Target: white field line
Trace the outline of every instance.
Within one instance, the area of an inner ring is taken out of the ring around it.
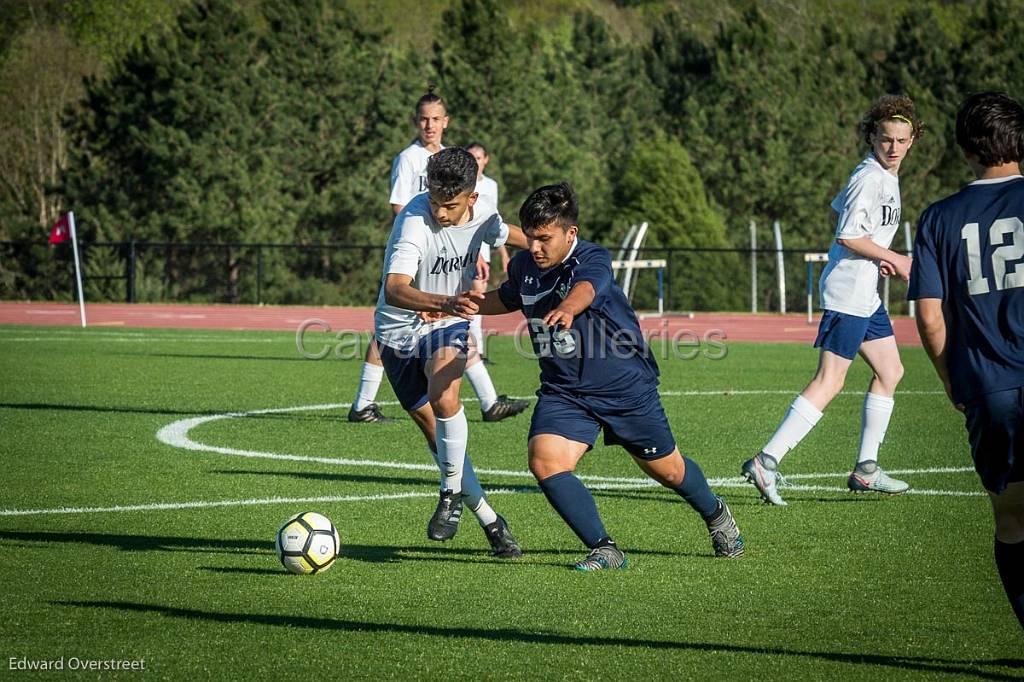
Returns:
[[[156,503],[132,505],[118,505],[107,507],[64,507],[44,509],[10,510],[0,510],[0,516],[20,516],[50,514],[78,514],[196,509],[239,506],[260,506],[276,504],[296,504],[322,502],[356,502],[390,500],[423,497],[437,497],[437,492],[408,492],[403,493],[362,496],[329,496],[294,498],[275,497],[240,500],[194,501],[167,503]]]
[[[118,505],[106,507],[66,507],[31,509],[16,509],[0,510],[0,517],[43,515],[60,515],[162,511],[172,511],[249,506],[267,506],[281,504],[298,504],[385,501],[419,498],[436,498],[437,492],[432,491],[356,496],[273,497],[232,500],[191,501],[129,505]],[[645,488],[659,488],[658,484],[648,479],[638,479],[634,484],[597,483],[590,486],[594,491],[635,490]],[[986,495],[982,492],[912,489],[903,494],[960,497],[979,497]],[[784,490],[807,492],[829,492],[836,493],[849,492],[846,488],[835,486],[803,485],[789,485]],[[748,483],[739,479],[714,479],[708,481],[715,488],[734,488],[749,487]],[[487,495],[527,493],[536,491],[502,489],[488,489]]]
[[[193,441],[188,433],[197,426],[219,420],[267,414],[344,409],[352,403],[330,403],[280,408],[272,408],[191,418],[176,421],[160,429],[155,437],[161,442],[175,448],[244,457],[340,465],[436,472],[436,465],[376,460],[318,457],[213,446]],[[100,507],[67,507],[0,510],[0,517],[54,514],[78,514],[197,509],[221,507],[328,502],[355,502],[391,500],[437,496],[435,491],[359,496],[326,496],[299,498],[276,497],[233,500],[193,501]],[[595,490],[631,490],[660,487],[648,478],[593,476],[579,476]],[[930,468],[890,470],[893,475],[960,473],[974,471],[972,467],[934,467]],[[933,496],[968,497],[986,496],[980,491],[935,490],[911,488],[905,494]],[[792,393],[788,391],[700,391],[678,392],[665,391],[662,395],[673,396]],[[785,489],[804,492],[847,492],[846,487],[817,485],[789,484]],[[849,472],[792,473],[786,477],[789,481],[826,478],[845,478]],[[533,480],[530,472],[496,469],[478,469],[479,474]],[[750,485],[740,477],[709,478],[712,487],[742,488]],[[503,494],[523,491],[489,489],[487,494]],[[381,401],[380,405],[396,405],[397,401]],[[942,392],[919,392],[937,395]]]
[[[200,425],[224,419],[245,417],[255,415],[310,411],[340,410],[349,407],[352,403],[332,403],[281,408],[273,408],[190,418],[176,421],[160,429],[155,436],[159,441],[169,446],[192,451],[210,452],[239,457],[306,462],[345,466],[355,466],[436,472],[435,464],[312,456],[241,449],[209,445],[190,439],[189,432]],[[647,484],[648,478],[593,476],[579,476],[583,480],[608,483]],[[960,473],[974,470],[969,467],[951,468],[909,469],[888,472],[895,474],[920,473]],[[527,471],[518,471],[499,469],[479,469],[478,473],[485,475],[532,479],[532,475]],[[785,477],[792,480],[837,477],[843,478],[849,474],[838,472],[793,474]],[[385,402],[380,405],[395,405],[395,401]],[[722,482],[741,479],[716,479]]]
[[[241,338],[193,337],[186,338],[174,337],[163,337],[149,336],[142,338],[131,337],[127,338],[104,336],[103,342],[151,342],[176,341],[194,343],[274,343],[283,341],[279,339]],[[97,335],[89,334],[89,335],[62,337],[0,337],[0,343],[13,342],[41,342],[52,341],[69,342],[88,341]]]

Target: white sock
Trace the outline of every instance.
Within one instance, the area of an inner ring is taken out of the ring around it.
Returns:
[[[484,357],[484,350],[482,328],[482,315],[475,315],[469,325],[469,332],[474,341],[474,344],[481,358]]]
[[[798,395],[792,403],[785,417],[775,433],[762,451],[772,457],[778,462],[807,435],[821,418],[822,413],[801,395]]]
[[[489,525],[497,520],[497,515],[484,498],[481,498],[477,507],[471,509],[482,527]]]
[[[464,375],[469,381],[479,400],[482,411],[486,411],[497,402],[497,394],[487,369],[483,362],[479,362],[466,368]]]
[[[375,400],[380,385],[384,374],[384,369],[382,366],[369,363],[364,361],[359,385],[353,407],[357,411],[364,409]]]
[[[442,489],[461,493],[464,463],[468,438],[468,423],[466,419],[464,409],[460,406],[458,413],[450,418],[435,417],[436,443],[438,458],[441,467],[442,479]]]
[[[884,441],[884,437],[890,420],[894,405],[894,401],[892,398],[875,394],[868,392],[865,397],[862,410],[862,422],[860,447],[857,459],[858,464],[867,461],[876,461],[880,444]]]

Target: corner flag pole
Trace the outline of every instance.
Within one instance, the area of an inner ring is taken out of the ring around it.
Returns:
[[[87,325],[84,304],[84,296],[79,255],[76,232],[75,221],[73,211],[69,211],[68,215],[69,219],[70,233],[75,264],[75,269],[76,281],[80,313],[81,325],[84,329]]]

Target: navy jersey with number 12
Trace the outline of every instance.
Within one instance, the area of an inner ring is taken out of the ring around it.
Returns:
[[[539,269],[528,251],[520,252],[510,261],[507,280],[499,290],[500,299],[508,310],[522,310],[528,321],[531,340],[540,364],[542,389],[566,392],[577,395],[622,396],[648,392],[657,385],[658,367],[642,335],[637,317],[621,289],[613,280],[609,252],[597,245],[577,238],[566,257],[560,264],[543,271]],[[574,285],[580,282],[588,282],[594,287],[595,297],[591,305],[574,319],[571,331],[556,333],[541,322],[547,314],[560,305]]]
[[[955,194],[931,205],[921,216],[913,252],[913,263],[908,294],[909,299],[935,298],[943,300],[943,311],[947,326],[946,361],[955,402],[965,402],[984,394],[1024,386],[1024,177],[1014,177],[974,181]]]

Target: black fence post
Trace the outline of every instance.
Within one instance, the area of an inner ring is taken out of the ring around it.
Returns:
[[[262,245],[258,244],[256,245],[257,257],[256,288],[256,305],[262,305],[262,288],[263,268]]]
[[[674,310],[673,305],[673,297],[672,293],[673,289],[672,283],[673,263],[674,249],[666,249],[666,261],[667,259],[665,278],[665,310],[668,311]]]
[[[136,262],[135,239],[129,241],[128,256],[126,262],[126,302],[130,304],[135,303],[135,272]]]

